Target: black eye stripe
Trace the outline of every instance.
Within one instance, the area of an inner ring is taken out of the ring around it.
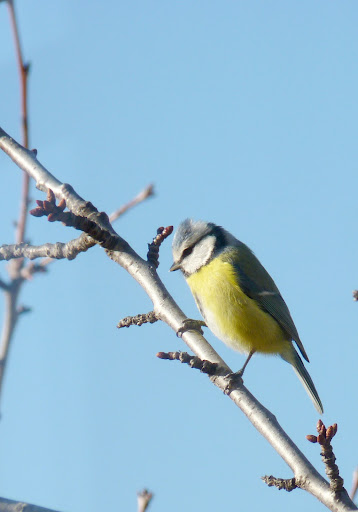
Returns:
[[[193,252],[194,247],[200,243],[204,239],[209,236],[215,236],[215,252],[220,251],[226,244],[225,236],[222,228],[213,224],[209,224],[211,230],[205,234],[200,238],[192,245],[188,247],[182,252],[181,256],[180,261],[182,261]]]

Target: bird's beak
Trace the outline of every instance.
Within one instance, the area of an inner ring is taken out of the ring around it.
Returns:
[[[169,270],[172,271],[176,271],[176,270],[180,269],[180,263],[176,263],[174,262],[172,266],[171,266]]]

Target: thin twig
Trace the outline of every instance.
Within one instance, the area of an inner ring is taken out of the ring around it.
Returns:
[[[30,262],[32,263],[29,263],[21,269],[21,275],[22,279],[27,280],[31,280],[34,275],[38,273],[43,273],[47,272],[47,268],[46,266],[41,263],[43,262],[36,263]]]
[[[168,226],[165,228],[160,226],[157,230],[157,235],[149,245],[148,243],[148,248],[147,259],[148,263],[152,264],[157,269],[159,265],[159,249],[164,240],[169,236],[170,236],[173,231],[173,226]]]
[[[339,469],[335,462],[336,460],[331,443],[333,438],[337,432],[337,423],[327,428],[320,419],[317,424],[317,428],[318,436],[312,435],[307,435],[306,439],[312,443],[319,443],[321,447],[321,454],[322,460],[325,466],[325,471],[330,481],[331,490],[336,493],[341,492],[344,488],[344,480],[339,474]]]
[[[132,325],[135,325],[140,326],[146,323],[152,323],[150,324],[157,322],[159,319],[156,315],[154,311],[150,311],[149,313],[143,314],[139,314],[135,316],[130,316],[126,317],[119,321],[117,325],[118,328],[129,327]]]
[[[15,10],[13,0],[8,0],[8,5],[10,18],[10,22],[12,30],[19,73],[20,87],[21,114],[22,130],[22,144],[25,148],[29,147],[28,113],[28,80],[30,65],[24,62]],[[23,173],[23,181],[19,219],[17,224],[16,235],[16,243],[20,243],[24,241],[25,235],[27,215],[29,200],[29,186],[30,178],[27,173]]]
[[[121,216],[130,209],[144,201],[148,198],[154,196],[154,185],[150,184],[131,200],[112,213],[109,217],[111,223],[118,219]]]
[[[19,318],[17,302],[23,280],[20,274],[25,261],[21,258],[12,260],[8,267],[9,274],[11,279],[10,283],[5,291],[5,305],[4,318],[0,340],[0,398],[6,365],[9,349],[18,318]],[[7,0],[9,11],[10,20],[14,41],[16,57],[19,71],[20,90],[22,139],[24,148],[28,148],[29,144],[28,115],[28,89],[27,85],[29,70],[29,65],[24,63],[21,47],[18,27],[13,0]],[[29,200],[29,189],[30,177],[28,173],[23,172],[23,178],[19,216],[16,228],[15,241],[17,244],[24,242],[25,238],[27,215]]]
[[[213,363],[207,360],[203,360],[197,356],[192,356],[186,352],[176,351],[178,352],[159,352],[156,354],[158,358],[166,360],[177,360],[183,363],[188,364],[191,368],[198,369],[203,373],[205,373],[210,376],[217,375],[221,373],[218,363]],[[228,372],[224,369],[223,369],[224,373]]]
[[[356,494],[358,489],[358,468],[356,468],[353,473],[352,486],[352,488],[350,494],[351,499],[354,500]]]
[[[137,512],[145,512],[149,505],[154,495],[146,489],[143,490],[137,493],[137,503],[138,505]]]
[[[290,492],[298,487],[296,483],[296,479],[294,477],[289,479],[287,479],[277,478],[271,475],[269,476],[264,476],[260,478],[270,487],[274,486],[280,490],[285,490],[288,492]]]

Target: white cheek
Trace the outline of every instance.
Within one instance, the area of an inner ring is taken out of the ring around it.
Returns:
[[[215,236],[206,236],[200,243],[196,244],[191,254],[185,258],[182,263],[182,268],[185,273],[190,275],[198,270],[208,262],[212,255],[214,249],[215,243]]]

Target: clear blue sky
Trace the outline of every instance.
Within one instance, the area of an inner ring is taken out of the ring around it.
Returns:
[[[349,489],[358,458],[349,436],[357,424],[357,305],[350,294],[358,285],[357,231],[358,7],[357,1],[266,1],[128,2],[46,1],[16,3],[25,57],[31,61],[30,94],[30,138],[41,162],[62,181],[69,182],[84,197],[109,214],[152,181],[157,195],[118,221],[115,228],[143,257],[158,225],[176,225],[188,215],[221,224],[254,250],[276,281],[289,307],[311,361],[309,369],[325,407],[324,422],[339,424],[334,446],[340,469]],[[302,491],[286,494],[265,486],[259,478],[266,474],[290,478],[291,472],[233,404],[199,373],[177,363],[157,360],[155,353],[186,348],[164,323],[118,331],[115,324],[125,316],[148,311],[152,305],[142,290],[97,247],[73,261],[54,262],[46,276],[38,276],[23,289],[22,302],[34,310],[22,319],[16,331],[6,375],[0,423],[0,495],[70,512],[96,512],[100,510],[136,510],[136,491],[147,487],[156,494],[151,511],[220,510],[323,510],[323,506]],[[247,370],[244,384],[271,410],[304,453],[323,472],[318,448],[305,440],[305,434],[314,433],[318,415],[290,367],[280,359],[255,356]],[[1,125],[14,137],[20,138],[18,78],[6,4],[0,3]],[[3,153],[0,157],[2,186],[0,243],[11,243],[19,202],[20,172]],[[167,273],[171,262],[170,240],[161,248],[159,274],[188,317],[199,317],[183,277]],[[78,235],[70,229],[31,217],[28,234],[33,243],[65,241]],[[208,339],[234,369],[240,368],[244,360],[208,333]],[[1,263],[0,276],[6,277],[6,264]],[[32,198],[44,198],[40,192],[32,190]]]

